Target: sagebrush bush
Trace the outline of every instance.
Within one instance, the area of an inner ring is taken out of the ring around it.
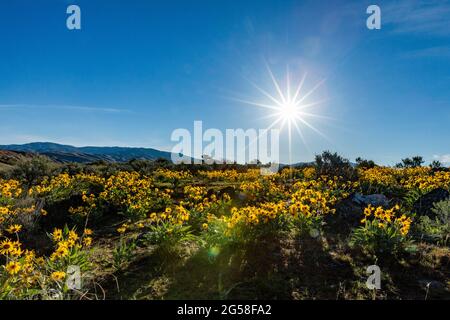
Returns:
[[[324,175],[332,177],[340,177],[346,180],[355,180],[357,177],[357,172],[355,168],[350,164],[349,160],[344,158],[336,153],[332,153],[329,151],[325,151],[320,155],[316,155],[315,160],[315,164],[316,174],[318,177]]]
[[[446,200],[435,203],[432,211],[435,215],[434,219],[427,216],[421,216],[419,219],[415,229],[417,234],[418,238],[443,245],[448,245],[450,241],[450,200]]]
[[[47,157],[38,155],[31,158],[26,158],[19,161],[12,170],[11,175],[13,177],[24,182],[24,185],[28,188],[41,182],[45,177],[49,177],[53,175],[57,168],[56,164],[51,160]]]

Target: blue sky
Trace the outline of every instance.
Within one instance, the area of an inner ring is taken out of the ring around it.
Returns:
[[[194,120],[202,120],[204,128],[266,128],[272,120],[264,118],[269,111],[237,101],[243,99],[264,103],[268,100],[251,83],[275,94],[266,63],[283,86],[288,69],[295,83],[307,72],[304,88],[309,90],[325,78],[324,83],[308,98],[308,102],[326,101],[310,109],[319,116],[307,120],[327,138],[302,125],[308,149],[297,134],[293,134],[292,161],[310,161],[314,154],[326,149],[337,151],[350,159],[360,156],[390,165],[407,156],[422,155],[426,160],[440,159],[450,163],[450,1],[376,1],[382,12],[382,30],[368,30],[366,8],[373,3],[364,1],[190,0],[115,1],[111,0],[16,0],[0,2],[0,144],[50,141],[75,145],[142,146],[170,150],[174,143],[170,141],[172,130],[179,128],[192,129]],[[79,4],[82,14],[82,30],[71,31],[66,28],[66,7],[71,4]],[[287,137],[283,132],[281,161],[288,160]]]

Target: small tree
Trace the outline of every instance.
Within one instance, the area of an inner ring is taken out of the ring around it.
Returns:
[[[148,174],[152,170],[154,166],[152,161],[148,160],[140,159],[133,159],[128,162],[128,164],[131,166],[132,170],[136,171],[142,174]]]
[[[440,161],[434,160],[430,165],[431,168],[434,169],[442,169],[442,165]]]
[[[55,171],[57,166],[52,160],[45,156],[37,155],[30,158],[27,158],[18,162],[12,170],[11,176],[16,179],[22,180],[25,186],[29,187],[41,182],[43,178],[47,176],[51,176]]]
[[[366,160],[361,158],[361,157],[357,157],[359,158],[356,158],[357,167],[360,168],[367,169],[374,168],[376,166],[375,162],[371,160]]]
[[[336,153],[332,153],[329,151],[325,151],[320,155],[316,155],[315,160],[315,164],[316,174],[319,176],[323,175],[332,176],[339,176],[349,180],[355,179],[357,175],[355,170],[350,163],[348,159],[343,158]]]
[[[402,163],[400,163],[396,164],[396,167],[399,168],[410,168],[421,167],[421,165],[425,162],[421,156],[413,156],[415,157],[402,159]]]
[[[422,156],[414,156],[412,159],[413,168],[414,167],[418,167],[422,166],[422,164],[426,161],[424,161]]]

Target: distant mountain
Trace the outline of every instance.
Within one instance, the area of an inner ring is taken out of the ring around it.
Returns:
[[[0,150],[14,151],[28,153],[36,153],[48,156],[55,161],[64,163],[71,162],[86,163],[98,161],[115,162],[124,162],[135,159],[154,160],[161,158],[171,161],[171,153],[150,148],[113,147],[93,147],[89,146],[85,147],[77,147],[46,142],[38,142],[20,145],[0,145]]]
[[[306,167],[315,165],[315,162],[313,161],[309,162],[301,162],[295,163],[291,165],[285,164],[279,164],[280,168],[289,167],[297,168],[300,167]],[[357,167],[357,163],[351,162],[348,163],[354,168]]]

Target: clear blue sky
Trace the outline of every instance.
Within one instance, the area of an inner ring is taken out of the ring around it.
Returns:
[[[170,150],[173,144],[169,138],[175,128],[193,128],[193,120],[202,120],[206,128],[264,128],[268,126],[267,110],[238,102],[234,98],[263,102],[267,99],[251,85],[250,80],[275,95],[265,64],[267,63],[282,83],[288,67],[295,82],[306,72],[305,88],[311,88],[322,79],[327,79],[308,99],[312,102],[326,99],[325,103],[316,106],[310,111],[329,118],[310,118],[310,123],[330,139],[325,139],[314,131],[302,125],[309,152],[296,133],[293,142],[293,161],[307,161],[324,149],[334,150],[352,159],[361,156],[386,164],[393,164],[403,157],[421,154],[429,161],[433,158],[450,161],[450,3],[445,1],[375,1],[382,9],[382,30],[368,30],[366,8],[371,2],[362,1],[216,0],[71,0],[15,0],[0,2],[0,144],[48,141],[77,145],[142,146]],[[66,9],[69,4],[80,5],[82,13],[82,30],[71,31],[66,28]],[[286,135],[283,135],[282,160],[287,161]]]

